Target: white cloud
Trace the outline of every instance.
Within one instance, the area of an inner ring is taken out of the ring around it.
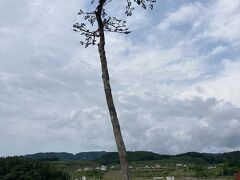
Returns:
[[[232,43],[239,41],[240,21],[239,23],[240,15],[240,2],[237,0],[230,0],[232,1],[224,0],[213,1],[205,2],[204,4],[199,2],[184,4],[176,11],[169,13],[165,19],[158,25],[158,29],[161,30],[175,29],[178,26],[183,26],[188,24],[192,26],[190,33],[194,32],[198,32],[202,36],[205,38],[213,38],[214,40],[218,40],[227,42]]]
[[[126,112],[120,116],[125,119],[128,118],[125,122],[126,131],[124,133],[132,138],[127,140],[128,147],[132,149],[141,149],[147,145],[153,151],[165,153],[178,153],[184,151],[199,151],[212,152],[237,149],[240,145],[237,139],[239,135],[238,131],[232,130],[238,128],[240,120],[239,117],[239,109],[227,102],[218,101],[213,98],[211,98],[204,100],[200,98],[196,98],[189,100],[163,99],[159,99],[159,103],[153,100],[140,100],[136,98],[135,105],[132,111]],[[133,101],[129,96],[129,103]],[[134,123],[134,129],[131,129]],[[145,109],[140,108],[145,106]],[[221,135],[218,134],[221,130]],[[140,138],[142,141],[138,142]]]
[[[211,52],[212,55],[216,55],[222,53],[227,50],[227,47],[221,45],[219,46],[218,46],[214,48],[213,49]]]
[[[228,61],[230,60],[227,60],[223,61],[223,68],[224,70],[219,74],[218,75],[208,79],[198,82],[185,91],[180,95],[180,97],[185,98],[190,98],[198,96],[201,97],[205,98],[214,97],[220,100],[225,100],[231,102],[237,106],[240,106],[240,95],[238,89],[239,91],[240,85],[239,81],[240,75],[239,69],[240,67],[240,61],[234,62]]]
[[[177,26],[191,23],[197,19],[201,14],[203,8],[201,3],[195,2],[197,3],[192,3],[184,5],[178,10],[175,12],[174,12],[167,14],[167,18],[162,21],[164,22],[162,22],[158,25],[158,29],[161,30],[166,30],[171,26]]]
[[[221,40],[230,42],[235,41],[240,39],[240,36],[238,32],[240,31],[240,20],[239,22],[240,16],[240,2],[237,0],[219,0],[214,3],[213,7],[209,9],[209,28],[210,32],[209,33],[211,37]]]
[[[179,2],[177,6],[159,12],[157,8],[150,13],[136,10],[129,23],[133,32],[129,36],[107,33],[106,49],[114,98],[128,149],[133,150],[152,150],[162,153],[175,153],[187,151],[221,151],[238,149],[240,145],[238,140],[239,116],[240,97],[238,92],[240,75],[238,71],[240,67],[239,59],[238,14],[238,2],[232,0],[232,4],[219,0],[219,1],[183,3]],[[64,151],[75,152],[91,150],[115,150],[115,146],[105,100],[102,83],[100,65],[96,47],[84,48],[79,46],[80,34],[72,33],[72,24],[78,20],[77,13],[80,8],[89,8],[88,1],[74,1],[70,3],[62,0],[57,3],[37,0],[32,1],[26,0],[20,6],[12,6],[7,0],[0,4],[1,16],[5,20],[0,22],[0,138],[1,148],[0,155],[31,153],[41,151]],[[116,15],[123,17],[124,12],[112,2],[112,6]],[[11,23],[11,17],[6,17],[8,10],[16,13],[16,19]],[[163,7],[167,7],[172,4],[166,1]],[[223,132],[220,139],[218,131]],[[224,23],[230,25],[223,28]],[[160,17],[164,19],[159,24]],[[155,15],[150,18],[151,13]]]

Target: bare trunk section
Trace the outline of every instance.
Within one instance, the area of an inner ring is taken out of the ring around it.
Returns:
[[[103,0],[99,0],[99,5],[96,12],[97,19],[99,30],[100,41],[98,45],[98,49],[100,57],[102,72],[102,76],[104,87],[105,94],[108,107],[111,120],[114,134],[115,140],[119,154],[121,169],[123,177],[123,180],[129,180],[129,174],[128,163],[127,154],[123,139],[122,137],[120,125],[118,119],[117,114],[113,100],[110,83],[109,80],[109,75],[108,70],[107,61],[105,53],[105,43],[104,26],[101,15],[102,13],[103,5],[105,1]]]

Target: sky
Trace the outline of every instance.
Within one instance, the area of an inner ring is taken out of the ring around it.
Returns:
[[[108,4],[106,8],[109,14],[127,20],[127,24],[132,32],[128,35],[106,33],[106,50],[113,95],[127,151],[145,150],[163,154],[176,154],[190,151],[207,152],[226,152],[240,149],[240,70],[240,0],[158,0],[152,11],[136,7],[133,16],[125,17],[125,1],[120,2],[115,0]],[[40,152],[65,152],[76,153],[84,151],[95,151],[99,150],[116,151],[110,120],[107,109],[101,76],[100,63],[96,46],[85,48],[80,45],[81,35],[72,30],[72,25],[77,22],[81,22],[81,18],[77,15],[80,9],[87,10],[95,9],[88,0],[1,0],[0,7],[0,156],[17,155]]]

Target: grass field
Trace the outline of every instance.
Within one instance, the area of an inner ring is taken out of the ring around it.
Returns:
[[[146,162],[144,163],[138,162],[138,164],[130,164],[136,168],[131,168],[130,173],[130,180],[151,180],[155,177],[159,177],[174,176],[176,180],[233,180],[233,177],[222,177],[214,178],[217,176],[210,176],[213,175],[218,171],[218,168],[212,170],[208,170],[208,178],[196,178],[196,173],[193,169],[184,167],[180,168],[177,168],[173,166],[164,167],[160,168],[152,168],[151,166],[155,165],[150,163],[147,169],[146,166]],[[102,171],[96,168],[102,165],[92,161],[51,161],[50,163],[58,169],[63,171],[68,172],[71,177],[71,180],[80,180],[83,176],[87,177],[87,180],[121,180],[121,176],[120,171],[118,165],[113,169],[110,168],[106,171]]]
[[[229,177],[215,178],[195,178],[188,176],[182,177],[174,176],[175,178],[175,180],[233,180],[233,177]],[[105,174],[104,173],[103,180],[121,180],[121,178],[120,171],[116,170],[112,171],[110,171]],[[135,174],[131,173],[130,178],[132,180],[153,180],[153,177],[160,177],[156,175],[158,174],[155,175],[157,176],[145,177],[147,176],[143,177],[135,176],[133,175]]]

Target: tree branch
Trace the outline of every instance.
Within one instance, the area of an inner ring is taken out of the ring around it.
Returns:
[[[85,39],[81,41],[80,40],[81,45],[85,45],[86,48],[90,45],[94,45],[98,44],[99,38],[99,28],[100,30],[99,24],[95,25],[97,20],[97,16],[100,16],[103,20],[102,26],[103,30],[109,32],[113,32],[125,34],[129,34],[130,32],[126,25],[126,21],[119,19],[115,17],[109,16],[108,15],[104,7],[109,3],[113,1],[111,0],[98,0],[98,5],[97,5],[95,10],[90,12],[85,12],[82,10],[79,11],[78,15],[82,16],[86,23],[75,23],[73,26],[73,30],[76,32],[80,32],[83,37],[84,35]],[[138,5],[142,6],[145,10],[147,7],[147,3],[149,7],[151,10],[153,7],[153,4],[157,1],[155,0],[126,0],[127,4],[125,13],[127,16],[131,16],[134,9],[133,5],[133,1],[134,2]],[[91,0],[91,4],[95,4],[95,0]],[[89,24],[89,26],[86,25]]]

